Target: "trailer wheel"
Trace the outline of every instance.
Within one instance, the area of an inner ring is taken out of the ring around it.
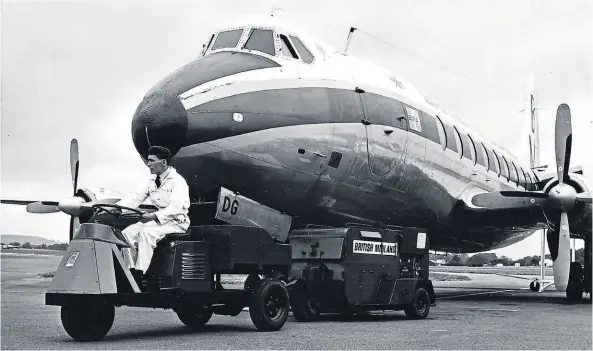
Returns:
[[[320,312],[319,308],[313,298],[313,297],[308,294],[305,288],[302,286],[292,291],[291,296],[291,301],[292,311],[294,316],[297,321],[302,322],[308,322],[317,320],[320,316]]]
[[[263,331],[276,331],[282,328],[288,317],[288,313],[290,305],[288,292],[284,284],[275,279],[266,278],[259,283],[255,289],[253,294],[250,299],[249,313],[252,321],[258,330]]]
[[[415,291],[415,295],[411,305],[405,308],[404,312],[409,319],[422,319],[426,318],[429,313],[430,307],[430,298],[428,293],[426,289],[420,287]]]
[[[210,308],[202,308],[190,307],[186,306],[186,307],[176,310],[175,311],[178,317],[182,323],[191,328],[198,329],[203,328],[206,323],[210,320],[213,314],[213,310]]]
[[[65,330],[74,340],[82,342],[97,341],[103,338],[109,331],[114,321],[115,308],[113,305],[102,302],[86,302],[61,306],[61,318],[62,324]]]

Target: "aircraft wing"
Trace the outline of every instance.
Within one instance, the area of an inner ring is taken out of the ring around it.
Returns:
[[[480,227],[523,229],[540,229],[547,228],[556,230],[559,223],[557,216],[550,207],[550,202],[556,202],[563,201],[562,198],[558,199],[558,195],[548,194],[541,191],[508,191],[488,192],[476,187],[470,187],[460,196],[458,205],[454,211],[453,216],[458,223]],[[578,193],[573,200],[572,211],[567,212],[570,219],[570,233],[577,236],[592,235],[592,214],[590,200]]]

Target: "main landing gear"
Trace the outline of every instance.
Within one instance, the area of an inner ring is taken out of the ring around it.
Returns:
[[[574,302],[581,301],[584,293],[589,294],[589,299],[591,302],[591,288],[592,284],[591,275],[592,274],[591,269],[591,254],[592,256],[591,247],[591,238],[585,238],[584,259],[584,267],[578,262],[572,262],[570,268],[569,280],[566,292],[566,296],[569,301]]]

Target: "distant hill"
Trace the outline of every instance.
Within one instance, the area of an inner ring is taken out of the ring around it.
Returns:
[[[35,236],[15,235],[6,235],[2,234],[0,237],[2,243],[7,244],[14,242],[18,242],[21,244],[28,242],[32,245],[36,246],[44,244],[49,245],[58,244],[61,242],[40,237]]]

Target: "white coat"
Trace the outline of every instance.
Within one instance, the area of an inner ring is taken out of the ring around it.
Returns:
[[[125,248],[122,252],[129,268],[134,268],[145,273],[151,261],[156,243],[168,233],[182,233],[186,232],[190,224],[188,213],[190,205],[189,188],[185,180],[172,166],[160,176],[161,184],[158,189],[155,182],[156,176],[152,175],[139,194],[133,193],[116,203],[124,207],[136,208],[148,198],[157,209],[155,213],[158,220],[145,223],[138,222],[127,227],[122,232],[132,247],[129,249]]]

